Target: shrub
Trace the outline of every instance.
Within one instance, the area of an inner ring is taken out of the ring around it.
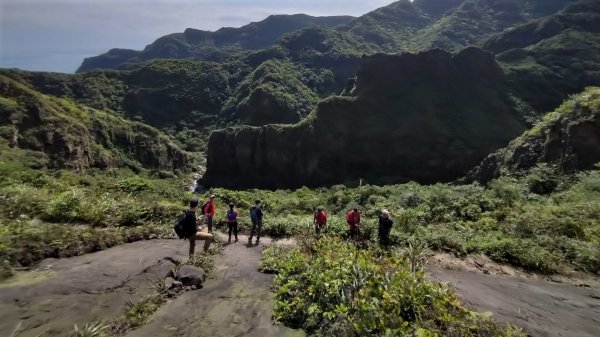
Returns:
[[[299,250],[283,250],[279,248],[271,248],[265,252],[264,262],[277,261],[271,256],[278,255],[283,262],[274,262],[279,273],[274,282],[276,290],[275,318],[293,327],[301,327],[318,336],[397,336],[413,335],[417,330],[421,336],[525,336],[522,332],[511,327],[501,327],[487,316],[475,313],[461,306],[452,290],[441,284],[430,282],[422,272],[412,272],[405,259],[396,253],[382,254],[377,251],[360,249],[333,238],[325,238],[315,242],[309,253],[303,253]]]
[[[67,222],[80,220],[82,218],[80,215],[82,210],[81,207],[85,200],[85,196],[82,190],[78,188],[70,188],[70,189],[58,195],[50,200],[46,206],[43,216],[45,220],[56,221],[62,221]]]
[[[548,194],[554,192],[558,186],[558,180],[556,172],[554,168],[544,163],[542,163],[531,169],[525,179],[530,192],[542,195]]]

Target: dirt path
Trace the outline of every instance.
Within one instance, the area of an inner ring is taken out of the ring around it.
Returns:
[[[168,303],[159,310],[145,326],[129,333],[127,337],[163,337],[171,336],[226,337],[246,336],[250,337],[291,336],[304,336],[303,332],[290,329],[280,325],[272,325],[273,294],[270,290],[273,276],[257,272],[257,266],[262,246],[250,246],[246,244],[247,237],[240,235],[240,242],[225,246],[224,256],[217,256],[216,263],[215,277],[206,281],[203,289],[185,293],[175,300]],[[271,240],[265,239],[263,243],[268,244]]]
[[[516,278],[487,275],[473,272],[455,271],[432,267],[429,270],[436,279],[452,284],[463,301],[480,311],[488,311],[493,313],[496,320],[505,321],[526,329],[531,336],[540,337],[600,337],[600,289],[582,287]]]

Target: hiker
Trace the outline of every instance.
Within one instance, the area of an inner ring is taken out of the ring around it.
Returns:
[[[314,214],[313,221],[315,225],[315,230],[316,234],[320,234],[322,230],[326,225],[327,221],[327,213],[324,211],[323,207],[319,206]]]
[[[382,246],[388,246],[390,243],[390,238],[389,238],[393,222],[390,215],[389,211],[384,208],[379,216],[379,241]]]
[[[204,216],[206,220],[208,227],[208,231],[209,233],[213,233],[213,219],[216,213],[215,200],[214,202],[215,196],[216,195],[212,194],[209,200],[205,202],[202,208],[202,213]]]
[[[261,205],[261,200],[256,200],[254,205],[251,206],[250,211],[250,216],[252,225],[251,233],[247,243],[251,245],[253,236],[256,234],[256,245],[258,245],[260,241],[263,220],[264,214],[264,210],[263,212],[264,205]]]
[[[189,240],[189,257],[192,258],[194,254],[195,250],[195,240],[204,240],[204,252],[207,252],[212,241],[214,235],[208,233],[202,232],[197,222],[198,219],[196,215],[199,207],[199,200],[196,198],[192,198],[189,204],[189,209],[185,211],[184,215],[183,215],[178,224],[181,225],[182,231],[182,238]]]
[[[228,227],[228,233],[229,237],[228,239],[228,243],[231,243],[231,239],[232,231],[233,231],[235,237],[235,241],[233,242],[238,242],[238,224],[237,220],[238,214],[237,210],[235,210],[235,206],[232,202],[229,205],[229,210],[228,210],[226,215]]]
[[[355,240],[357,237],[359,233],[359,229],[361,217],[360,213],[357,208],[355,208],[348,212],[347,217],[347,221],[349,228],[349,236],[351,240]]]

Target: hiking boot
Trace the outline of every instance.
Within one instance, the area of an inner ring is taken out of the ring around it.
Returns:
[[[231,238],[229,238],[228,241],[228,243],[231,243]],[[236,241],[237,241],[237,240],[236,239]]]
[[[257,239],[255,245],[259,245],[260,241],[261,240]]]
[[[250,244],[251,246],[252,242],[252,238],[250,237],[248,240],[248,244]]]
[[[236,236],[234,243],[237,243],[239,241],[237,237]]]

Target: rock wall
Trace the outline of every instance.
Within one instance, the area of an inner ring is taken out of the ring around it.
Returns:
[[[331,97],[319,103],[317,107],[306,119],[293,126],[273,125],[258,127],[230,128],[214,132],[210,138],[207,153],[207,171],[203,179],[205,185],[243,188],[291,188],[303,186],[319,186],[340,183],[355,183],[362,177],[369,183],[394,183],[414,180],[424,183],[453,180],[462,176],[488,154],[501,147],[525,130],[517,102],[509,95],[502,71],[491,54],[471,47],[454,56],[440,49],[416,54],[389,55],[381,54],[364,57],[352,96]]]

